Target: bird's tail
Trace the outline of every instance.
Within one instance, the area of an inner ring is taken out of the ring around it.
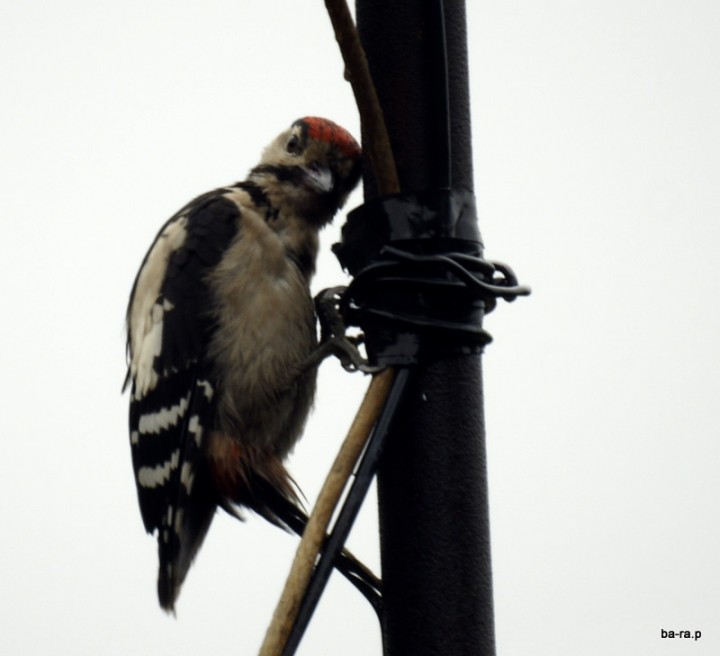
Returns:
[[[174,606],[187,573],[208,531],[218,504],[218,500],[211,481],[202,467],[193,473],[193,494],[186,494],[174,503],[168,505],[167,515],[162,520],[158,534],[159,560],[158,585],[158,596],[161,607],[169,613],[174,613]]]

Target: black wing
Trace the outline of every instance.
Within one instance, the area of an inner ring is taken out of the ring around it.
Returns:
[[[147,532],[158,530],[160,565],[158,588],[161,605],[170,610],[189,566],[206,533],[218,502],[202,456],[203,437],[213,428],[215,384],[205,351],[215,328],[207,277],[238,232],[240,209],[219,190],[196,199],[166,223],[147,255],[136,279],[128,310],[128,347],[130,359],[129,379],[132,383],[130,410],[131,451],[141,513]]]

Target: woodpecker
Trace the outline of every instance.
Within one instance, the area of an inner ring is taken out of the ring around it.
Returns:
[[[127,385],[131,386],[129,425],[132,459],[141,515],[148,534],[157,531],[159,550],[158,599],[163,610],[173,611],[180,588],[219,507],[238,516],[245,507],[276,524],[301,531],[305,517],[299,507],[296,490],[283,462],[302,432],[315,392],[316,366],[308,365],[317,345],[314,308],[309,285],[315,269],[319,230],[329,223],[360,179],[360,147],[347,131],[325,118],[307,117],[297,120],[265,149],[260,161],[243,181],[207,193],[190,202],[164,224],[146,255],[134,283],[127,312]]]

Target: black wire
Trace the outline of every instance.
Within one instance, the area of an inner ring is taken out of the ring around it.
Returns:
[[[426,359],[480,351],[493,339],[482,327],[482,317],[494,309],[498,298],[510,301],[530,293],[530,288],[519,285],[514,272],[506,265],[484,260],[478,251],[474,254],[445,250],[441,252],[424,254],[416,252],[434,246],[430,240],[407,240],[401,245],[385,246],[371,263],[358,271],[340,300],[340,311],[347,325],[359,326],[365,334],[365,343],[371,365],[410,364]],[[456,240],[458,250],[468,242]]]
[[[333,565],[350,531],[376,471],[382,449],[388,435],[395,412],[404,392],[409,376],[409,368],[398,368],[385,404],[368,441],[366,448],[358,466],[354,479],[332,530],[326,541],[308,587],[302,600],[297,617],[281,656],[293,656],[317,605],[333,569]],[[379,618],[382,618],[382,606],[373,604]]]
[[[501,297],[509,301],[513,300],[518,296],[529,294],[529,288],[518,285],[517,279],[510,266],[486,260],[480,257],[457,252],[445,252],[437,254],[421,255],[393,246],[385,246],[380,255],[388,255],[390,259],[376,261],[357,275],[351,284],[350,289],[366,285],[372,279],[375,285],[383,275],[397,272],[401,263],[416,265],[425,270],[433,266],[453,275],[467,287],[482,296]],[[442,279],[425,278],[421,281],[427,285],[442,284]],[[419,280],[416,276],[405,278],[398,277],[397,280]],[[498,272],[501,277],[495,277]]]

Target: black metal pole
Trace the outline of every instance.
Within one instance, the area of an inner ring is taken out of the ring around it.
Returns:
[[[479,355],[450,358],[414,368],[394,425],[398,427],[389,438],[380,465],[378,481],[384,600],[383,636],[385,656],[493,656],[495,649],[481,368]],[[444,10],[449,78],[445,81],[438,36],[440,0],[357,0],[357,24],[388,126],[403,192],[445,187],[450,176],[453,188],[473,189],[470,129],[465,8],[462,0],[447,0]],[[443,97],[445,83],[449,93],[450,145],[443,127]],[[373,179],[365,179],[366,200],[378,195]],[[450,171],[443,170],[447,152],[452,153]]]

